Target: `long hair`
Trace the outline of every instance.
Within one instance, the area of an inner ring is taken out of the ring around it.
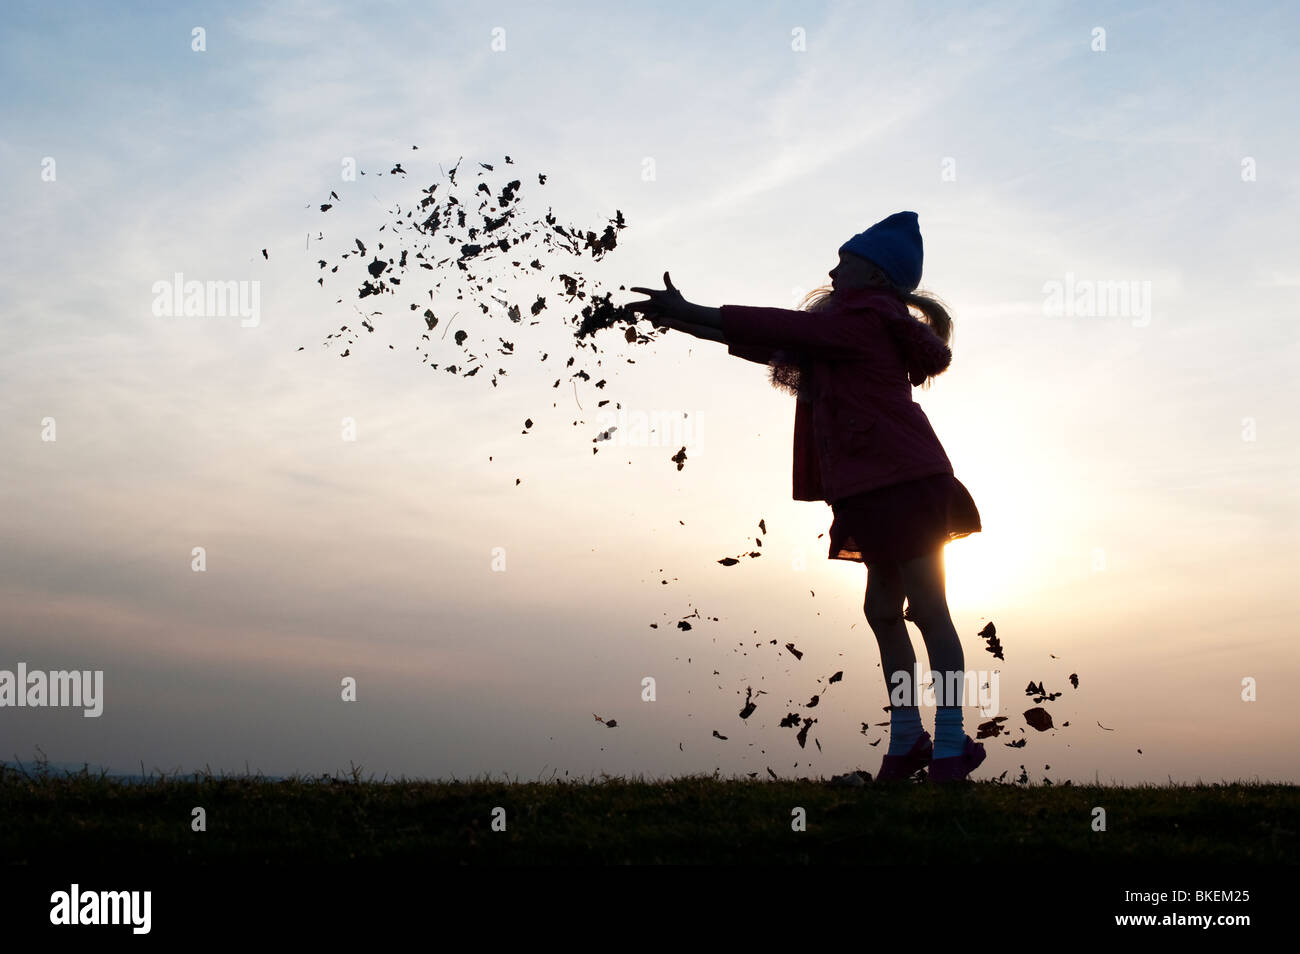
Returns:
[[[885,289],[917,313],[944,343],[950,345],[953,337],[953,320],[944,303],[931,293],[922,290],[906,291],[895,285],[875,263],[869,262],[869,284]],[[777,351],[769,368],[772,387],[798,396],[802,400],[810,400],[810,364],[806,357]],[[825,310],[833,304],[833,287],[826,285],[814,289],[805,296],[798,307],[802,311],[813,312]],[[921,386],[928,390],[931,379],[927,378]]]

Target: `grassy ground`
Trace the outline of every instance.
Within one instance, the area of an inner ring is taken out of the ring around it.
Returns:
[[[879,863],[1071,861],[1096,862],[1296,863],[1300,818],[1300,787],[1264,784],[1139,787],[1009,785],[985,782],[943,787],[915,783],[838,789],[813,781],[752,781],[700,776],[654,781],[611,778],[589,782],[377,781],[359,778],[266,780],[255,777],[185,776],[126,783],[91,773],[34,772],[0,764],[0,864],[124,856],[140,862],[334,862],[360,858],[479,864],[588,863]],[[207,831],[191,831],[192,809],[205,808]],[[1106,809],[1106,832],[1092,831],[1094,808]],[[505,808],[506,831],[491,830],[495,808]],[[796,807],[806,814],[806,831],[791,830]]]

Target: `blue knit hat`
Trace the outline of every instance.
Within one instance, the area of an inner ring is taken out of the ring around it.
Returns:
[[[846,242],[840,249],[868,259],[878,265],[893,282],[905,291],[914,291],[920,283],[922,273],[923,249],[917,214],[911,210],[892,214]]]

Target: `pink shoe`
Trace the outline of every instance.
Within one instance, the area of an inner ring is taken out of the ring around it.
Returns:
[[[933,744],[930,734],[923,730],[920,736],[907,754],[899,756],[886,754],[883,758],[881,767],[876,777],[876,781],[899,781],[908,779],[918,771],[927,767],[931,761],[933,750]]]
[[[935,759],[930,762],[929,777],[931,782],[942,783],[966,780],[968,775],[976,769],[986,758],[986,752],[983,744],[974,742],[967,734],[962,755]]]

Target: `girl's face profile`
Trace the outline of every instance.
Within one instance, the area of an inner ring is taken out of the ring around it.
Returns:
[[[855,288],[868,287],[874,284],[875,266],[867,260],[850,252],[840,251],[838,264],[828,272],[832,282],[832,288]]]

